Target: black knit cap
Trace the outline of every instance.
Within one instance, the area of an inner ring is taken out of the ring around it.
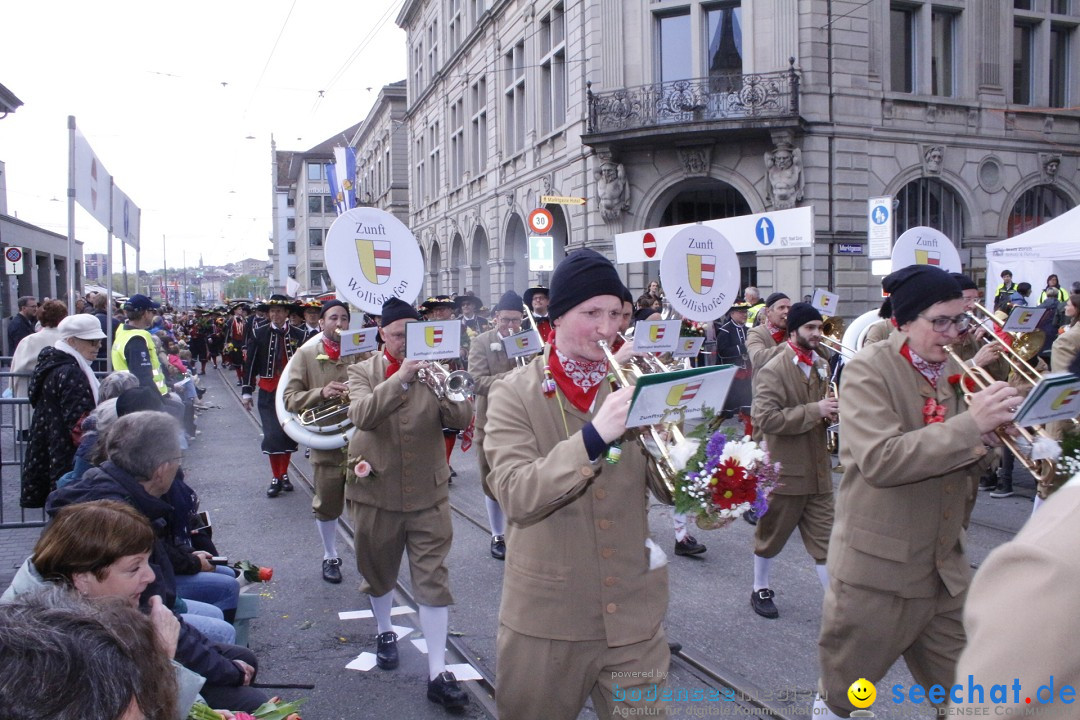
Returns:
[[[963,273],[955,273],[949,273],[957,282],[962,290],[978,290],[978,286],[970,277]]]
[[[787,295],[781,292],[774,292],[767,297],[765,301],[765,307],[770,308],[777,302],[786,299],[791,299]]]
[[[334,307],[340,307],[344,308],[348,316],[351,317],[351,312],[347,304],[339,300],[334,299],[323,303],[320,310],[320,318],[324,317],[328,310]]]
[[[789,334],[794,333],[803,325],[816,321],[824,321],[821,313],[809,303],[801,302],[791,304],[787,319],[787,331]]]
[[[386,327],[398,320],[407,319],[420,320],[419,313],[409,304],[396,297],[390,297],[383,303],[381,314],[381,327]]]
[[[950,273],[935,266],[914,264],[903,268],[885,277],[882,282],[883,289],[888,292],[895,322],[899,328],[916,319],[921,312],[937,303],[962,298],[961,286]]]
[[[523,298],[515,292],[511,290],[504,293],[501,297],[495,309],[497,311],[512,311],[523,312]]]
[[[143,411],[162,411],[162,397],[156,388],[138,386],[124,391],[117,397],[116,406],[117,417],[121,417],[134,412]]]
[[[606,258],[592,249],[581,249],[570,254],[556,266],[551,278],[549,316],[553,321],[581,303],[593,297],[611,295],[632,303],[632,296],[619,277],[614,265]]]

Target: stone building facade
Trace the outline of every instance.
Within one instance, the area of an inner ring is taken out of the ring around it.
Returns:
[[[409,224],[408,165],[408,139],[404,119],[406,108],[406,82],[404,80],[382,87],[373,107],[349,143],[355,148],[357,173],[356,194],[358,205],[375,207],[392,214],[405,224]]]
[[[406,0],[396,22],[407,32],[409,66],[407,111],[410,221],[426,259],[428,292],[474,291],[486,300],[546,278],[528,270],[526,219],[544,196],[584,197],[585,205],[546,204],[553,215],[556,255],[584,245],[610,253],[614,235],[625,231],[800,206],[814,207],[815,242],[812,248],[740,254],[743,281],[798,297],[821,287],[839,291],[847,316],[875,306],[881,293],[866,256],[867,198],[893,196],[896,235],[915,225],[935,226],[953,240],[971,273],[981,277],[986,243],[1021,232],[1080,203],[1080,75],[1077,64],[1079,0],[604,0]],[[656,262],[621,266],[631,290],[640,290],[659,272]]]

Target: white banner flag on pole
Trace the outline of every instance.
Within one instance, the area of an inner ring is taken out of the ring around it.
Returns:
[[[94,153],[83,135],[77,128],[74,134],[74,188],[76,201],[106,228],[110,227],[110,192],[111,177]]]
[[[112,193],[112,233],[134,249],[139,250],[139,239],[141,216],[141,210],[114,183]]]

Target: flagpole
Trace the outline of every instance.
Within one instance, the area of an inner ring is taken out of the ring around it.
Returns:
[[[73,315],[75,306],[73,290],[74,278],[75,232],[74,226],[75,216],[75,117],[68,115],[69,150],[68,197],[68,241],[66,269],[66,279],[68,290],[68,313]],[[50,268],[50,272],[55,272],[54,268]]]
[[[122,261],[123,283],[123,289],[125,297],[129,295],[128,288],[127,268],[126,259],[126,239],[122,244]],[[110,276],[110,285],[111,283],[111,274]],[[110,292],[112,289],[110,286]]]
[[[112,228],[114,219],[112,215],[113,211],[113,201],[114,183],[110,175],[109,209],[110,217],[109,228],[107,232],[107,264],[109,281],[107,291],[105,338],[106,356],[106,370],[112,372],[111,350],[112,346],[112,322],[113,318],[112,285],[113,252],[112,247]]]
[[[166,249],[166,238],[164,233],[162,234],[163,250],[162,287],[162,293],[163,297],[162,304],[167,304],[168,291],[167,284],[167,272]]]

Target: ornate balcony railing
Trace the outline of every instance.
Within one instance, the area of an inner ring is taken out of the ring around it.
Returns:
[[[797,117],[799,112],[799,77],[792,57],[790,70],[763,74],[732,74],[659,83],[601,93],[592,93],[591,83],[587,83],[589,111],[588,133],[613,132],[675,124],[727,120],[746,120]]]

